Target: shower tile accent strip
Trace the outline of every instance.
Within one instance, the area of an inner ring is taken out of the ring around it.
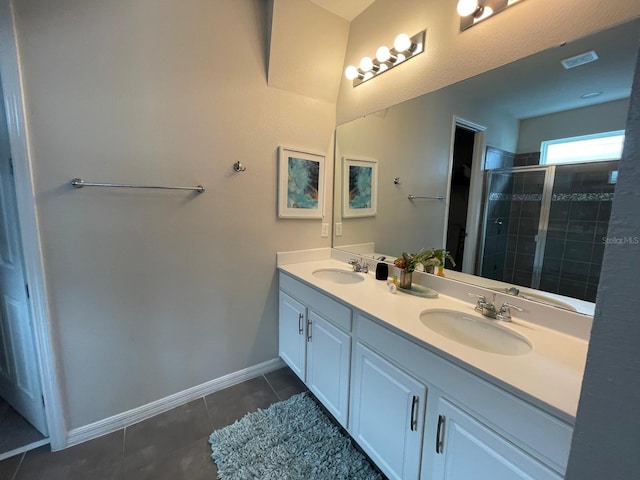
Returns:
[[[612,201],[614,193],[571,193],[569,194],[552,194],[552,201]],[[509,194],[493,192],[489,194],[489,201],[497,201],[501,200],[508,201],[541,201],[543,195],[539,194]]]

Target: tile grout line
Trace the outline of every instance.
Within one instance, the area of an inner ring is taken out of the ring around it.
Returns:
[[[206,396],[203,396],[202,398],[204,402],[205,407],[207,414],[208,419],[211,425],[213,422],[212,416],[210,412],[206,398]]]
[[[24,460],[25,456],[27,452],[23,452],[20,460],[15,470],[13,475],[10,480],[15,480],[17,477],[19,471]]]
[[[266,375],[263,374],[262,376],[265,380],[269,386],[276,396],[276,398],[279,400],[277,401],[282,401],[282,399],[271,383],[266,376]]]
[[[123,469],[124,467],[124,462],[126,450],[126,436],[127,428],[126,425],[123,429],[123,434],[122,449],[122,453]]]

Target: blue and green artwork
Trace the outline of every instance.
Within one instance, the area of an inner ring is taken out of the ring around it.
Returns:
[[[318,208],[320,162],[292,157],[288,158],[288,175],[287,208],[314,209]]]
[[[355,166],[351,165],[349,168],[349,197],[348,201],[350,209],[366,209],[372,207],[372,182],[373,168],[366,166]]]

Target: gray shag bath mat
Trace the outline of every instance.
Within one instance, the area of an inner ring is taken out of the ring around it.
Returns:
[[[351,442],[306,393],[302,393],[287,400],[272,405],[268,408],[251,413],[233,424],[214,432],[209,439],[213,452],[212,457],[217,464],[219,480],[245,480],[254,479],[277,480],[380,480],[381,476],[373,469],[366,458],[353,446]]]

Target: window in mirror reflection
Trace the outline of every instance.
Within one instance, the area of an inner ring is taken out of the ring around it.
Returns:
[[[574,163],[591,161],[618,160],[621,158],[625,136],[623,131],[615,131],[547,141],[541,142],[541,152],[540,163],[549,165],[554,164],[559,164]]]

